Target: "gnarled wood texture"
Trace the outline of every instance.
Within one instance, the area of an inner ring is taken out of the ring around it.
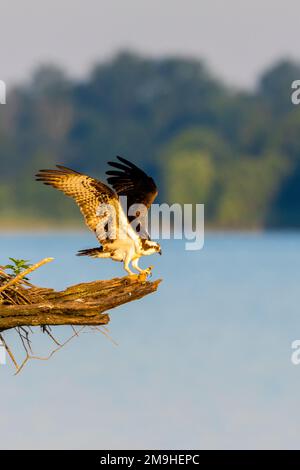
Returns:
[[[107,312],[123,304],[136,300],[156,291],[161,280],[149,281],[143,276],[127,276],[108,280],[101,280],[72,286],[63,291],[58,292],[51,289],[39,288],[30,285],[20,284],[14,288],[13,295],[18,297],[18,302],[12,303],[7,297],[12,295],[4,290],[0,299],[0,331],[23,326],[68,325],[106,325],[110,319]]]

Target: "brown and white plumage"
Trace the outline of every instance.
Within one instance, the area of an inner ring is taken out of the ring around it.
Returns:
[[[126,215],[120,203],[120,196],[126,196],[128,209],[133,204],[142,204],[139,212],[149,209],[157,194],[157,189],[153,179],[135,165],[121,157],[117,157],[120,162],[108,162],[111,166],[118,169],[108,171],[109,178],[106,180],[112,185],[113,189],[96,179],[57,164],[57,170],[42,170],[36,175],[36,179],[61,191],[74,199],[83,214],[86,224],[95,234],[101,246],[97,248],[79,251],[79,255],[85,255],[103,258],[110,258],[117,261],[123,261],[125,270],[132,275],[129,266],[130,261],[139,272],[143,272],[138,265],[138,259],[142,256],[157,252],[161,253],[160,246],[155,242],[143,239],[141,235],[142,229],[139,234],[133,229],[130,223],[134,217]],[[113,230],[103,235],[103,227],[108,225],[111,221],[106,207],[112,208],[115,215]]]

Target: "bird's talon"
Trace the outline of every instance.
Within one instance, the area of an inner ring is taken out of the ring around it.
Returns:
[[[138,279],[139,278],[139,274],[134,273],[130,273],[129,275],[128,273],[128,277],[132,280]]]
[[[144,270],[140,273],[140,278],[146,280],[148,276],[151,277],[152,275],[152,266],[150,266],[150,267]]]
[[[152,276],[152,272],[153,266],[152,265],[145,270],[150,277]]]

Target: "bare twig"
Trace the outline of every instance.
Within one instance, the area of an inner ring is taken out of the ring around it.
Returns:
[[[18,366],[15,375],[19,374],[20,372],[28,361],[32,359],[37,360],[46,361],[50,359],[55,353],[61,349],[71,341],[74,337],[79,336],[80,332],[85,328],[84,326],[79,330],[80,331],[75,333],[70,337],[63,343],[53,350],[51,352],[48,356],[44,357],[34,356],[27,353],[25,358],[20,366]]]
[[[16,369],[20,368],[19,367],[15,358],[9,347],[1,334],[0,335],[0,339],[6,350],[14,365],[15,365]]]

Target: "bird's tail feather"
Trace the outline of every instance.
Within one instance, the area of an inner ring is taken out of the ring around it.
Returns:
[[[103,253],[103,248],[102,246],[100,247],[89,249],[85,249],[78,251],[77,256],[83,256],[100,257]]]

